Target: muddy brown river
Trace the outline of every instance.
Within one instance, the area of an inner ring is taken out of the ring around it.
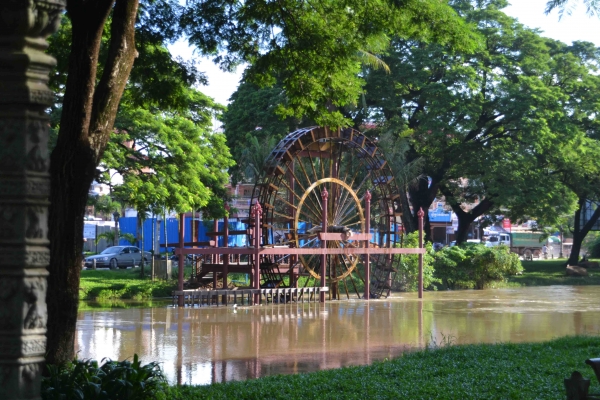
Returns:
[[[543,341],[567,335],[584,334],[600,335],[600,286],[553,286],[495,290],[426,292],[421,302],[414,293],[399,295],[390,299],[365,301],[332,301],[322,305],[318,303],[267,305],[252,307],[211,307],[179,308],[167,307],[118,309],[80,312],[76,344],[79,358],[124,360],[138,354],[143,362],[158,361],[171,383],[202,384],[247,379],[276,374],[289,374],[361,364],[398,356],[411,349],[452,344]]]

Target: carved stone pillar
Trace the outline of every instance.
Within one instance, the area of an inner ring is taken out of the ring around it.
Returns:
[[[53,100],[53,95],[47,86],[49,71],[55,66],[55,60],[43,52],[47,49],[46,37],[57,30],[66,0],[1,0],[0,5],[0,399],[36,399],[40,397],[40,382],[46,342],[46,268],[49,263],[48,213],[50,181],[48,172],[49,160],[47,148],[49,124],[45,111]]]

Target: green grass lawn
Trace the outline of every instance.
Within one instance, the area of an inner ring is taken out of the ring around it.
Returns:
[[[114,300],[118,299],[135,300],[145,300],[156,298],[170,297],[172,290],[176,290],[177,284],[177,279],[171,281],[159,280],[152,281],[149,277],[150,273],[150,267],[146,265],[145,270],[146,278],[140,278],[140,268],[121,270],[84,270],[81,272],[80,289],[80,300]],[[189,277],[191,271],[191,267],[184,269],[184,274]],[[172,271],[178,271],[175,267]]]
[[[600,285],[600,269],[588,269],[589,277],[569,277],[565,275],[566,258],[561,260],[546,260],[522,261],[524,271],[522,275],[512,276],[508,279],[509,284],[513,283],[522,286],[539,286],[562,285]]]
[[[191,386],[171,387],[168,398],[177,400],[198,399],[408,399],[562,399],[566,397],[563,382],[576,369],[592,381],[590,393],[600,393],[600,387],[590,367],[583,363],[588,358],[600,357],[600,337],[567,337],[543,343],[525,344],[469,345],[452,346],[408,353],[397,359],[375,363],[369,366],[350,367],[305,374],[272,376],[259,379],[206,386]]]

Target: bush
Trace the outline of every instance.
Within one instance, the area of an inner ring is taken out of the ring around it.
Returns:
[[[57,399],[69,400],[74,399],[96,400],[143,399],[166,399],[166,394],[168,387],[166,380],[158,364],[153,362],[142,366],[136,354],[132,362],[128,361],[115,362],[107,359],[99,368],[97,361],[91,360],[76,360],[64,366],[57,366],[47,365],[49,376],[42,379],[42,399],[46,400]]]
[[[505,246],[488,247],[478,244],[463,244],[465,245],[445,248],[434,254],[435,276],[441,280],[445,287],[452,289],[467,289],[471,288],[482,289],[494,282],[504,281],[507,276],[516,274],[523,271],[518,255],[510,252],[509,248]]]
[[[397,281],[400,282],[399,290],[408,291],[414,291],[418,290],[418,273],[419,269],[418,262],[418,255],[404,255],[394,255],[394,264],[399,265]],[[425,243],[426,252],[423,257],[423,286],[425,289],[429,288],[436,289],[434,284],[442,282],[434,276],[433,254],[432,244],[428,242]],[[404,236],[402,240],[403,247],[408,248],[414,248],[418,247],[418,232],[413,232]]]
[[[590,232],[586,237],[582,246],[587,249],[587,253],[590,258],[600,258],[600,234],[597,232]]]

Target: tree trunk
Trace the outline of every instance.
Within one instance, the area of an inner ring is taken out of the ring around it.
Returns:
[[[455,238],[457,245],[466,241],[469,228],[473,221],[490,210],[494,205],[493,201],[488,198],[485,198],[469,211],[465,212],[461,207],[459,202],[454,197],[449,189],[444,185],[440,185],[440,191],[445,197],[446,201],[451,207],[458,219],[458,227]]]
[[[427,179],[419,179],[417,185],[409,189],[410,197],[410,201],[412,205],[412,214],[413,226],[418,226],[418,219],[417,212],[422,208],[425,213],[424,218],[423,227],[426,241],[432,241],[430,224],[428,211],[435,198],[438,191],[438,183],[433,179],[430,186]]]
[[[141,249],[142,253],[141,270],[141,278],[144,279],[145,277],[145,271],[146,261],[144,256],[145,246],[144,225],[145,220],[141,217],[139,211],[138,214],[138,220],[141,221]]]
[[[468,231],[472,223],[480,216],[484,214],[493,207],[493,202],[485,199],[475,207],[468,212],[463,211],[460,205],[452,205],[452,208],[458,219],[458,227],[455,239],[457,244],[464,243],[467,239]]]
[[[583,241],[593,226],[600,218],[600,207],[597,208],[585,225],[581,226],[581,213],[586,201],[586,198],[579,198],[578,203],[578,208],[575,213],[575,217],[573,233],[573,245],[567,264],[570,265],[577,265],[579,261],[579,255]]]
[[[74,358],[74,344],[79,296],[79,287],[83,242],[83,220],[89,188],[94,178],[94,173],[111,134],[118,105],[135,58],[134,27],[139,0],[99,0],[84,2],[72,0],[68,2],[67,9],[72,21],[72,45],[59,134],[56,146],[51,156],[51,205],[49,215],[49,234],[52,238],[47,299],[48,307],[47,362],[53,364],[68,362]],[[100,81],[96,88],[96,75],[99,51],[104,25],[114,3],[109,52]]]
[[[408,197],[407,192],[405,188],[401,188],[399,193],[402,213],[401,221],[402,219],[403,228],[405,233],[410,233],[418,230],[418,221],[415,225],[415,221],[413,218],[410,207],[410,203]]]

